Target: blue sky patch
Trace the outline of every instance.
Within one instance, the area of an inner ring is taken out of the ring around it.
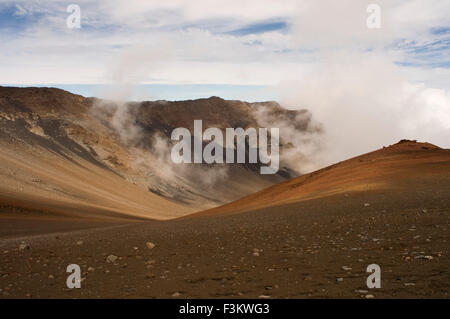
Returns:
[[[287,23],[282,21],[278,22],[265,22],[253,24],[234,30],[227,32],[229,34],[238,36],[242,36],[252,34],[259,34],[267,32],[278,31],[287,29]]]

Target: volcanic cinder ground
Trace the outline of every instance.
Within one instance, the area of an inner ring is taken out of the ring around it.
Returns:
[[[18,92],[3,92],[0,101],[3,128],[0,157],[2,182],[0,188],[0,298],[318,298],[448,298],[450,289],[450,260],[449,256],[450,224],[450,151],[427,143],[404,141],[295,178],[278,176],[286,181],[265,180],[267,188],[257,191],[255,184],[262,183],[249,168],[234,168],[245,173],[244,179],[254,178],[247,186],[247,196],[227,204],[201,211],[192,202],[202,197],[196,194],[188,201],[150,191],[129,177],[135,170],[111,164],[111,154],[119,154],[115,163],[130,155],[130,149],[121,150],[112,133],[94,137],[84,134],[84,142],[70,137],[60,119],[47,110],[43,111],[23,99]],[[381,289],[371,289],[366,287],[366,267],[377,263],[381,268]],[[69,289],[66,285],[68,264],[79,264],[82,272],[81,289]],[[114,149],[110,154],[99,154],[100,147]],[[211,207],[211,200],[203,198],[202,207]],[[46,93],[45,102],[55,99],[54,93]],[[187,182],[183,185],[186,194],[190,188]],[[166,184],[170,192],[178,188]]]

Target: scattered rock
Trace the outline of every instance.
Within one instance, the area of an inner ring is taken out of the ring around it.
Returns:
[[[147,242],[146,245],[146,246],[148,249],[152,249],[156,247],[156,245],[155,244],[151,242]]]
[[[365,296],[366,299],[371,299],[375,298],[375,296],[371,294],[368,294],[366,295]]]
[[[108,255],[106,259],[107,262],[110,263],[114,263],[118,258],[117,256],[113,255]]]
[[[76,244],[79,245],[83,245],[83,241],[77,241]]]
[[[150,265],[154,264],[155,262],[155,260],[147,260],[145,263],[145,264]]]
[[[91,267],[88,267],[87,271],[90,272],[96,271],[95,270],[95,268]]]
[[[415,286],[415,283],[404,283],[405,286]]]
[[[361,289],[359,290],[355,290],[356,293],[364,294],[368,293],[368,290],[365,290]]]
[[[336,279],[336,282],[342,282],[344,279],[341,277],[340,277]]]
[[[364,203],[364,207],[369,207],[370,205],[370,203]]]
[[[49,275],[48,278],[49,279],[54,279],[54,276],[53,275]]]
[[[433,257],[428,255],[426,256],[422,255],[419,255],[414,257],[416,259],[421,259],[432,260],[433,258]]]
[[[258,297],[258,298],[263,299],[268,299],[271,297],[267,295],[261,295],[259,296]]]
[[[27,244],[23,242],[19,245],[19,250],[29,250],[30,248],[31,247]]]
[[[181,296],[181,293],[180,292],[176,292],[172,294],[172,297],[177,297]]]
[[[352,268],[347,266],[342,266],[342,270],[347,271],[353,270],[352,269]]]
[[[428,213],[428,210],[427,209],[423,209],[422,212],[423,213]]]

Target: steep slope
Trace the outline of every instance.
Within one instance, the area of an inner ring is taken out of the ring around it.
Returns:
[[[195,216],[236,213],[260,209],[280,207],[287,204],[298,203],[305,201],[330,197],[336,195],[345,195],[361,193],[388,192],[394,192],[398,193],[407,192],[433,191],[448,202],[445,204],[449,206],[450,196],[448,189],[450,182],[450,150],[440,148],[432,144],[406,140],[402,140],[397,144],[338,163],[322,169],[270,187],[228,204],[192,215]],[[443,184],[437,188],[436,184]]]
[[[182,215],[192,210],[148,192],[128,182],[113,172],[76,156],[68,156],[53,154],[40,147],[29,149],[24,149],[15,145],[9,145],[1,144],[0,156],[1,168],[0,202],[1,206],[21,207],[36,211],[62,213],[72,216],[94,218],[122,218],[126,215],[144,218],[152,218],[165,219]]]
[[[192,128],[195,119],[203,119],[204,129],[208,127],[259,127],[255,110],[268,109],[272,115],[292,123],[299,131],[309,129],[309,119],[305,111],[287,111],[274,102],[260,103],[249,103],[237,101],[228,101],[215,97],[197,100],[173,102],[164,101],[132,103],[106,101],[93,98],[87,98],[54,88],[26,88],[0,87],[0,174],[2,181],[0,188],[0,204],[4,207],[19,207],[41,211],[50,211],[94,217],[119,214],[138,217],[163,219],[182,216],[192,212],[226,203],[299,174],[285,165],[276,175],[260,175],[258,164],[243,164],[219,165],[198,164],[174,165],[170,159],[170,134],[175,127]]]
[[[68,136],[65,129],[87,112],[87,104],[84,98],[65,93],[58,90],[32,89],[22,96],[24,90],[12,89],[6,97],[2,96],[0,100],[0,164],[0,174],[2,182],[0,186],[0,204],[5,212],[12,207],[44,212],[56,212],[76,217],[111,219],[123,218],[127,215],[144,218],[169,218],[182,215],[191,210],[150,193],[130,183],[96,157],[94,152],[90,152]]]

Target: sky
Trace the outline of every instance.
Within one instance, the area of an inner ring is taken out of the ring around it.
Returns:
[[[417,137],[450,147],[450,1],[446,0],[264,0],[168,0],[164,1],[118,0],[91,1],[35,0],[6,1],[0,2],[0,84],[24,86],[55,86],[88,96],[109,97],[111,90],[104,85],[125,87],[120,98],[131,100],[177,100],[214,96],[252,101],[275,100],[292,109],[308,108],[318,121],[328,127],[329,134],[357,147],[349,153],[362,151],[398,137]],[[69,28],[67,24],[69,3],[80,7],[81,21],[80,28]],[[368,137],[354,132],[369,127],[373,133]],[[340,154],[337,149],[336,159],[350,153]]]
[[[447,87],[450,77],[450,3],[445,0],[378,1],[381,11],[381,29],[370,29],[366,27],[367,5],[375,1],[354,0],[332,1],[256,1],[252,0],[200,1],[167,1],[113,0],[95,1],[17,0],[0,2],[0,83],[22,85],[77,85],[116,83],[179,85],[173,94],[159,94],[175,99],[190,95],[188,91],[211,92],[202,87],[196,89],[195,85],[214,85],[218,95],[233,86],[239,88],[235,98],[243,97],[242,92],[250,86],[269,87],[304,76],[317,64],[327,59],[323,52],[378,52],[412,75],[412,81],[433,81],[435,86]],[[69,3],[80,6],[81,28],[69,29],[66,21],[70,14],[67,10]],[[258,91],[261,96],[278,98],[277,93],[270,89]],[[87,86],[79,87],[80,92],[99,94],[97,88],[87,92]],[[191,85],[183,92],[182,85]],[[159,95],[153,91],[148,95]],[[248,96],[254,98],[252,91]]]

